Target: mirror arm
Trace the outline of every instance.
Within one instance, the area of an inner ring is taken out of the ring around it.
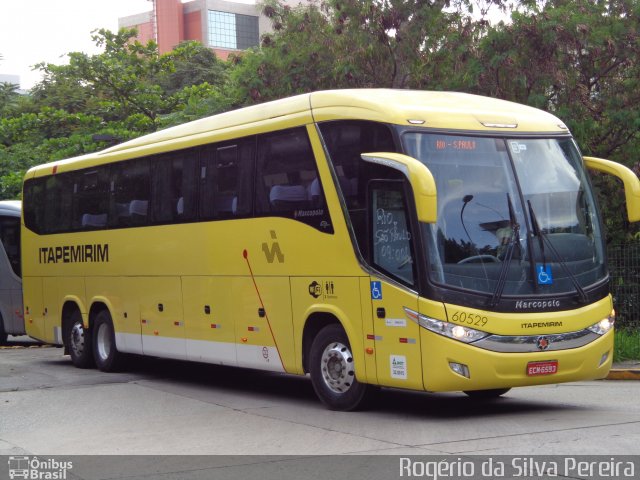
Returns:
[[[614,176],[621,180],[624,185],[625,196],[627,208],[627,215],[629,222],[635,222],[640,221],[640,182],[634,172],[627,167],[619,163],[595,157],[583,157],[587,168]]]
[[[415,197],[418,216],[419,221],[427,223],[436,223],[437,219],[437,197],[436,184],[432,174],[427,166],[414,158],[402,154],[385,152],[383,153],[365,153],[360,156],[364,161],[381,165],[400,171],[409,180]]]

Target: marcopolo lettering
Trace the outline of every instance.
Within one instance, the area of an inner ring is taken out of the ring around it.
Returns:
[[[109,244],[84,244],[82,245],[71,245],[51,247],[43,247],[39,249],[39,264],[76,263],[88,263],[109,262]]]
[[[561,305],[559,300],[535,300],[533,301],[517,301],[515,305],[515,309],[538,309],[555,308],[559,308]]]

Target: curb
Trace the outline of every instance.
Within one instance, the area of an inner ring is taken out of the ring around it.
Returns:
[[[640,369],[611,369],[605,380],[640,380]]]

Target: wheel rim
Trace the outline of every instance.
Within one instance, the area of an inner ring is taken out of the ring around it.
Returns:
[[[321,358],[321,363],[322,377],[327,387],[334,392],[342,394],[347,392],[352,386],[355,380],[352,355],[348,347],[339,342],[333,342],[325,348]]]
[[[78,322],[72,326],[70,339],[71,347],[73,351],[76,356],[81,356],[84,351],[85,344],[85,340],[84,329],[82,323]]]
[[[108,328],[106,324],[101,324],[97,332],[96,344],[97,348],[97,352],[101,360],[107,360],[110,354],[112,346],[110,333]]]

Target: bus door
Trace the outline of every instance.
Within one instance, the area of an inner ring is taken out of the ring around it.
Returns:
[[[420,333],[419,325],[407,317],[404,307],[417,312],[418,304],[418,294],[414,291],[417,280],[412,231],[408,213],[403,181],[385,181],[372,181],[369,188],[371,206],[369,223],[371,235],[371,259],[375,268],[385,273],[385,276],[370,276],[370,293],[372,306],[377,374],[378,382],[382,385],[414,389],[423,389]]]

